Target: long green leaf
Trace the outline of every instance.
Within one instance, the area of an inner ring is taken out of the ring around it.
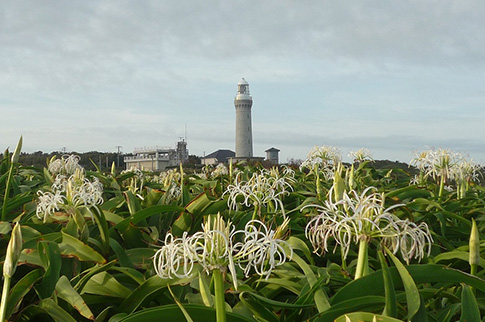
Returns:
[[[103,212],[97,207],[93,207],[90,209],[97,225],[99,233],[99,238],[101,242],[102,248],[101,248],[103,255],[107,256],[109,253],[110,246],[109,233],[108,223],[107,222]]]
[[[74,257],[81,261],[89,261],[96,262],[102,264],[107,263],[103,256],[90,247],[74,237],[63,232],[62,233],[62,241],[59,245],[59,247],[61,254],[70,257]]]
[[[117,255],[120,266],[125,267],[134,268],[134,266],[130,259],[127,255],[124,248],[114,239],[110,237],[109,242],[110,246],[114,251]]]
[[[353,312],[355,313],[351,313],[345,314],[335,319],[335,322],[402,322],[402,320],[400,320],[393,318],[366,312]]]
[[[460,283],[465,283],[485,293],[485,280],[460,271],[442,265],[432,264],[413,264],[406,267],[416,284],[425,283],[442,283],[445,285],[456,285]],[[338,290],[336,294],[332,297],[330,302],[332,305],[349,299],[372,295],[384,295],[383,273],[379,270],[356,280],[354,280]],[[403,289],[403,284],[399,274],[395,267],[390,267],[389,269],[396,289]]]
[[[148,298],[153,295],[158,291],[165,288],[169,285],[182,284],[189,283],[193,278],[173,279],[171,280],[167,279],[163,279],[158,276],[152,276],[137,288],[129,294],[120,306],[121,312],[130,313],[134,311]]]
[[[313,272],[310,266],[300,257],[295,253],[293,253],[292,260],[298,264],[302,270],[311,288],[316,284],[318,279]],[[318,287],[315,291],[314,298],[317,308],[320,313],[326,311],[330,306],[330,304],[327,296],[322,288]]]
[[[481,320],[480,312],[477,301],[470,286],[466,285],[463,285],[462,295],[461,300],[462,300],[462,304],[460,322],[480,322]]]
[[[264,321],[273,322],[278,322],[278,318],[275,313],[274,313],[269,309],[266,306],[262,305],[260,301],[250,296],[249,293],[244,292],[240,294],[240,299],[244,305],[250,309],[256,318]]]
[[[82,290],[82,293],[86,293],[98,295],[115,297],[122,298],[126,298],[131,294],[131,290],[124,286],[113,277],[113,276],[106,272],[100,272],[90,278]]]
[[[42,277],[42,273],[41,269],[37,269],[30,272],[25,275],[11,288],[8,299],[6,311],[6,315],[7,319],[11,316],[16,306],[21,302],[24,297],[32,288],[37,281]]]
[[[408,319],[411,319],[418,311],[420,307],[420,299],[419,292],[415,284],[415,283],[410,274],[406,269],[404,265],[398,260],[396,256],[393,255],[391,251],[386,248],[387,253],[394,263],[398,271],[403,282],[406,297],[408,313]]]
[[[179,307],[176,304],[146,309],[136,312],[118,320],[120,322],[151,322],[163,320],[164,321],[184,321],[185,318]],[[216,316],[215,309],[200,305],[190,304],[185,304],[184,307],[187,312],[192,318],[194,322],[200,322],[215,321]],[[243,316],[228,312],[227,313],[227,322],[255,322]]]
[[[36,288],[38,293],[41,298],[47,298],[51,296],[54,290],[60,275],[61,265],[62,265],[60,253],[60,249],[56,243],[47,241],[42,241],[38,243],[38,253],[45,271],[42,281],[38,287]]]
[[[247,292],[243,292],[241,293],[245,293],[246,298],[249,297],[249,296],[262,303],[265,303],[275,308],[279,308],[298,309],[314,307],[314,303],[302,304],[296,304],[285,302],[277,301],[255,293]]]
[[[384,286],[386,303],[384,308],[383,315],[393,317],[397,317],[397,304],[396,297],[393,280],[391,275],[385,258],[383,253],[379,251],[378,254],[381,265],[383,277]]]
[[[92,312],[89,308],[86,303],[80,295],[74,289],[70,283],[66,276],[62,275],[59,279],[55,288],[58,297],[62,299],[71,305],[75,309],[83,316],[90,320],[94,320],[95,318]]]
[[[60,307],[51,299],[43,299],[38,305],[39,307],[43,309],[57,322],[76,322],[76,321],[70,314]],[[34,320],[31,321],[35,321],[35,318]]]

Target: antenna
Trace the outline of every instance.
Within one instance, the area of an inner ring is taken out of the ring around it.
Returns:
[[[122,146],[115,146],[117,149],[117,167],[119,167],[120,153]]]

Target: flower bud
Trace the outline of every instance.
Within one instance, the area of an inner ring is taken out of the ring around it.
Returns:
[[[480,260],[480,240],[478,228],[475,220],[472,217],[472,226],[469,243],[469,264],[472,265],[478,265]]]
[[[13,163],[17,163],[19,159],[20,154],[22,145],[22,136],[21,136],[14,152],[12,156],[11,161]]]
[[[6,277],[12,277],[15,272],[20,255],[23,246],[21,229],[19,223],[17,222],[12,232],[10,240],[7,247],[6,255],[4,264],[3,269],[3,275]]]

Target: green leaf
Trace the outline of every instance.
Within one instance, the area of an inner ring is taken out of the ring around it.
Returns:
[[[61,265],[62,265],[59,247],[56,243],[47,241],[42,241],[38,243],[38,253],[43,267],[45,271],[42,281],[36,289],[39,294],[40,298],[47,298],[51,296],[54,290],[60,275]]]
[[[96,262],[102,264],[106,263],[106,260],[100,254],[90,247],[74,237],[62,232],[62,241],[59,245],[59,247],[61,254],[70,257],[74,257],[81,261],[89,261]]]
[[[176,236],[181,236],[184,231],[191,231],[192,228],[199,228],[204,214],[203,210],[207,207],[213,202],[207,197],[206,193],[201,193],[188,203],[184,210],[176,220],[172,226],[172,233]]]
[[[368,310],[372,311],[382,309],[385,302],[384,297],[378,296],[366,296],[355,299],[350,300],[334,305],[324,312],[314,321],[317,322],[332,322],[341,315],[361,310]]]
[[[130,259],[127,255],[124,248],[114,239],[110,237],[109,241],[110,247],[113,249],[117,256],[119,263],[122,267],[125,267],[134,268],[134,266]]]
[[[130,313],[134,311],[148,298],[154,294],[161,289],[165,289],[168,285],[172,285],[189,283],[193,278],[173,279],[163,279],[158,276],[152,276],[137,288],[130,293],[123,302],[120,306],[121,312]]]
[[[295,250],[296,249],[297,249],[303,252],[303,253],[309,262],[312,263],[313,260],[311,251],[310,250],[305,242],[299,238],[292,236],[288,239],[287,243]]]
[[[383,253],[379,250],[378,254],[381,265],[383,277],[384,286],[385,294],[385,305],[383,315],[393,317],[397,317],[397,304],[396,297],[393,280],[388,267],[387,262],[385,258]]]
[[[180,212],[183,211],[183,208],[178,206],[172,205],[157,205],[141,210],[136,213],[131,217],[131,221],[133,224],[137,224],[141,221],[146,219],[154,215],[164,213]]]
[[[40,302],[39,302],[38,306],[43,309],[57,322],[76,322],[76,320],[68,313],[60,307],[51,299],[45,299]],[[31,320],[35,322],[35,319]]]
[[[310,266],[300,257],[295,253],[293,253],[292,260],[298,264],[302,270],[311,288],[316,284],[318,279],[313,272]],[[317,308],[320,313],[326,311],[330,306],[328,298],[324,291],[322,287],[318,287],[315,291],[314,298]]]
[[[462,304],[460,322],[480,322],[481,320],[480,312],[477,301],[470,286],[464,284],[463,287],[461,301],[462,299]]]
[[[207,275],[202,273],[203,272],[199,272],[199,288],[200,292],[204,305],[208,307],[212,307],[214,303],[212,294],[210,292],[209,284]]]
[[[335,322],[402,322],[402,320],[400,320],[393,318],[375,314],[366,312],[353,312],[355,313],[351,313],[345,314],[335,319]]]
[[[86,284],[91,278],[93,276],[101,272],[107,271],[108,270],[116,264],[116,261],[112,261],[108,263],[101,266],[95,266],[91,268],[86,270],[82,273],[85,275],[81,278],[80,278],[76,285],[74,287],[75,290],[81,292],[84,287]]]
[[[149,248],[132,248],[130,249],[125,249],[125,252],[128,257],[135,267],[135,268],[142,269],[147,269],[152,265],[153,261],[152,259],[155,254],[156,250],[157,249]]]
[[[485,281],[480,278],[471,275],[458,270],[441,265],[433,264],[414,264],[407,266],[407,270],[410,274],[416,284],[427,283],[442,283],[446,285],[456,285],[460,283],[464,283],[469,285],[482,292],[485,292]],[[362,296],[377,295],[384,295],[384,290],[383,273],[379,270],[356,280],[352,281],[341,288],[337,292],[331,299],[330,303],[333,305],[337,303]],[[397,270],[396,267],[390,267],[389,269],[396,289],[403,289],[403,283]]]
[[[461,251],[456,249],[451,251],[439,254],[433,258],[433,262],[438,263],[442,261],[445,261],[458,259],[467,262],[469,261],[469,252]],[[481,258],[479,260],[479,266],[485,268],[485,259]]]
[[[125,197],[128,208],[131,215],[132,215],[141,210],[141,207],[140,202],[133,193],[133,192],[129,190],[124,192]]]
[[[407,305],[408,313],[408,319],[411,319],[418,311],[420,307],[420,298],[418,290],[414,281],[409,273],[406,269],[404,265],[393,255],[391,251],[386,248],[387,253],[394,263],[402,279],[406,296]]]
[[[7,319],[11,316],[16,306],[21,302],[24,297],[32,288],[37,281],[42,277],[42,273],[41,269],[37,269],[30,272],[25,275],[16,283],[14,287],[11,288],[8,299],[6,311],[6,315]]]
[[[185,317],[179,307],[175,304],[169,305],[141,310],[135,313],[134,313],[115,321],[122,322],[150,322],[163,320],[164,321],[184,321]],[[183,306],[187,312],[192,318],[194,322],[200,322],[215,321],[216,316],[215,309],[200,305],[190,304],[185,304]],[[228,312],[227,313],[227,322],[254,322],[254,321],[243,316]]]
[[[404,200],[409,199],[414,200],[418,198],[429,198],[432,194],[427,190],[410,185],[405,187],[396,189],[386,193],[386,197],[390,198],[394,198],[394,197],[400,200]]]
[[[100,272],[89,279],[86,284],[82,290],[82,294],[86,293],[98,295],[116,297],[120,298],[124,298],[128,297],[131,293],[130,289],[124,286],[113,277],[113,276],[106,272]]]
[[[102,247],[101,249],[103,253],[106,257],[109,253],[110,246],[109,233],[109,227],[103,212],[97,207],[92,207],[90,210],[94,218],[98,228],[99,234],[99,238],[101,242]]]
[[[81,296],[74,290],[66,276],[62,275],[59,279],[55,288],[58,297],[69,303],[73,308],[77,310],[80,314],[88,319],[94,320],[94,316],[92,312],[87,305]]]
[[[244,305],[249,308],[257,319],[260,319],[264,321],[273,322],[278,322],[279,320],[277,316],[270,310],[266,307],[261,304],[259,300],[257,300],[250,296],[248,292],[243,292],[239,296]]]
[[[246,298],[248,297],[252,297],[257,301],[262,302],[260,303],[265,303],[275,308],[283,308],[296,309],[309,308],[314,307],[314,303],[302,304],[296,304],[285,302],[277,301],[255,293],[249,292],[243,292],[240,294],[245,293]]]

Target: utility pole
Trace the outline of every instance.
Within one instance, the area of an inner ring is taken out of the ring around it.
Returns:
[[[117,166],[119,169],[120,157],[120,153],[122,146],[116,146],[117,150]]]

